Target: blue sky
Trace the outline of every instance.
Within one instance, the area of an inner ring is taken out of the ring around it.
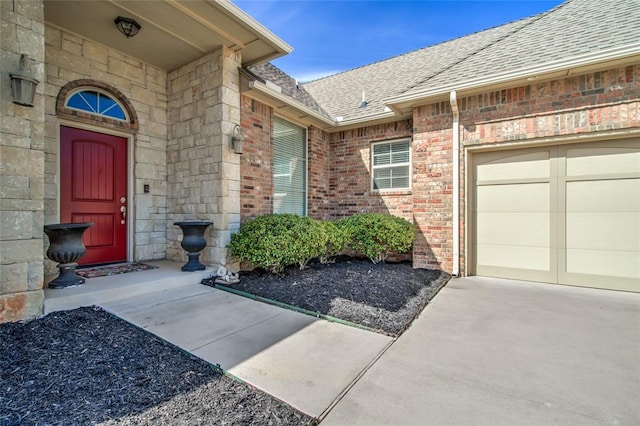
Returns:
[[[294,48],[293,53],[272,62],[290,75],[303,82],[368,64],[404,53],[543,12],[560,4],[563,0],[459,1],[414,1],[314,0],[299,1],[291,0],[238,0],[234,3]]]

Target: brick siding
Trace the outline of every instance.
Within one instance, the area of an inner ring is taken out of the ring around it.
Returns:
[[[271,140],[272,118],[273,108],[245,96],[241,96],[241,127],[245,138],[243,152],[240,164],[241,182],[240,197],[241,217],[242,221],[259,216],[272,213],[272,206],[273,184],[272,171],[273,153]]]
[[[308,214],[316,218],[338,218],[362,212],[388,213],[408,219],[415,224],[417,232],[413,253],[414,266],[452,271],[453,253],[452,197],[453,193],[452,136],[452,114],[449,102],[440,102],[414,108],[413,119],[329,133],[309,127],[309,175]],[[464,246],[464,213],[465,209],[464,166],[464,148],[484,144],[519,143],[544,142],[545,138],[640,127],[640,66],[629,66],[459,98],[461,131],[460,176],[460,238],[461,272],[465,269]],[[242,124],[247,138],[242,165],[242,219],[272,212],[271,197],[272,192],[270,128],[272,109],[243,96],[242,107]],[[370,145],[375,142],[398,139],[412,136],[412,191],[381,192],[371,191],[370,158]]]
[[[640,66],[630,66],[555,80],[459,98],[461,133],[461,143],[463,147],[491,144],[544,142],[545,138],[576,135],[608,130],[636,128],[640,126]],[[452,267],[452,148],[451,113],[448,101],[414,108],[413,211],[419,237],[414,245],[414,267],[435,267],[450,271]],[[461,151],[460,243],[462,256],[464,252],[464,164],[464,155]],[[465,258],[461,257],[461,271],[465,266]]]

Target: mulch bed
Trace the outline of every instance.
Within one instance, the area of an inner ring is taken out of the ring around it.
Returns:
[[[195,424],[220,425],[304,425],[314,420],[267,394],[224,375],[219,369],[96,307],[54,313],[30,322],[0,324],[0,425],[82,425],[99,423],[119,425]]]
[[[442,271],[414,268],[409,263],[387,263],[373,264],[370,260],[341,257],[334,262],[326,265],[316,263],[304,270],[294,267],[287,268],[283,274],[272,274],[259,270],[240,273],[240,283],[224,285],[229,288],[279,302],[309,311],[357,324],[391,336],[399,336],[421,312],[429,301],[449,279],[450,275]],[[203,280],[203,284],[215,286],[214,277]]]

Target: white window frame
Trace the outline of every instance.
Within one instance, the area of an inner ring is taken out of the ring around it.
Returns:
[[[304,154],[305,158],[305,181],[304,190],[305,192],[303,208],[303,216],[308,216],[309,181],[309,151],[308,128],[302,124],[279,115],[274,115],[274,117],[304,129],[303,135],[305,146]],[[275,192],[275,177],[288,177],[291,182],[291,174],[283,173],[275,173],[275,157],[272,158],[273,166],[272,170],[273,200],[275,203],[275,198],[281,194]],[[274,133],[272,136],[272,141],[276,138]],[[274,207],[272,204],[272,212],[275,213]]]
[[[411,169],[412,159],[411,138],[402,138],[400,139],[388,140],[372,143],[370,147],[371,189],[374,192],[386,192],[409,191],[411,190],[412,178]],[[390,145],[400,142],[408,142],[409,150],[409,159],[407,162],[395,163],[391,163],[387,165],[382,165],[374,166],[374,146],[386,144]],[[400,188],[387,188],[381,189],[375,188],[375,171],[378,170],[396,167],[400,167],[401,166],[406,166],[408,174],[408,186]]]
[[[129,115],[124,105],[110,93],[106,91],[96,87],[88,86],[82,86],[71,91],[67,96],[65,100],[64,107],[68,109],[85,113],[89,114],[96,117],[102,117],[118,121],[125,122],[129,122]],[[75,95],[84,91],[89,91],[96,92],[106,97],[115,102],[115,103],[122,111],[125,116],[125,119],[122,119],[105,114],[101,112],[97,112],[91,111],[87,109],[81,109],[73,107],[68,105],[69,100]]]

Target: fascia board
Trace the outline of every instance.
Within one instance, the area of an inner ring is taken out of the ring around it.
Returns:
[[[345,120],[337,122],[333,131],[339,131],[362,127],[369,126],[391,122],[402,120],[407,118],[411,118],[411,114],[405,115],[397,113],[394,110],[358,118]]]
[[[248,87],[249,91],[255,91],[267,97],[268,99],[275,100],[277,104],[283,105],[291,108],[302,114],[302,116],[297,118],[301,119],[307,117],[317,124],[319,124],[322,129],[327,129],[335,126],[336,122],[314,111],[303,104],[294,100],[263,83],[258,81],[253,80],[248,82]]]
[[[247,27],[261,39],[275,49],[281,53],[265,59],[268,60],[272,60],[276,58],[290,53],[293,51],[293,47],[281,39],[241,9],[228,0],[208,0],[210,4],[214,5],[225,13],[232,16]],[[250,66],[254,64],[246,64]]]

